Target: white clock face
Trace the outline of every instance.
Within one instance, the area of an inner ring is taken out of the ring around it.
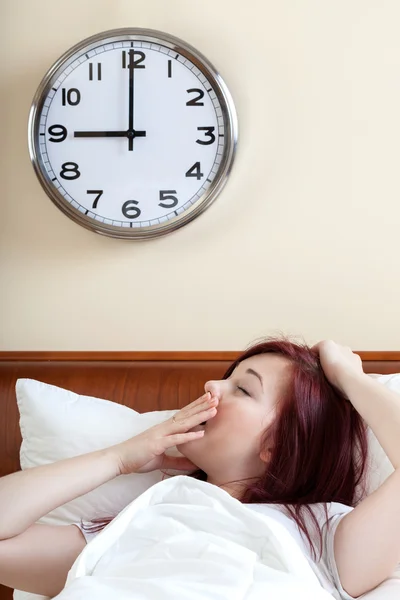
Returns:
[[[36,116],[35,140],[38,164],[45,179],[72,208],[98,223],[125,229],[149,228],[178,219],[205,195],[217,176],[227,141],[223,113],[218,95],[212,84],[193,62],[172,48],[153,42],[134,40],[104,41],[91,49],[84,48],[74,54],[59,68],[44,95]]]

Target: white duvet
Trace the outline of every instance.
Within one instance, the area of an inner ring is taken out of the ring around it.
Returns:
[[[64,590],[56,598],[60,600],[107,600],[114,598],[121,600],[251,600],[327,600],[333,597],[323,589],[298,545],[283,526],[271,518],[251,510],[216,486],[184,476],[176,476],[153,486],[123,510],[116,519],[87,545],[70,570]]]

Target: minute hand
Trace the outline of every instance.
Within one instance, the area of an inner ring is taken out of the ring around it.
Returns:
[[[134,50],[130,48],[129,55],[129,121],[128,130],[133,132],[134,128]],[[133,137],[129,137],[129,148],[128,146],[129,151],[133,151]]]

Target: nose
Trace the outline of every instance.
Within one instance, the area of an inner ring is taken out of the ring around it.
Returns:
[[[222,399],[223,395],[223,387],[224,381],[212,380],[211,381],[207,381],[204,387],[205,391],[206,392],[210,392],[212,396],[216,397],[220,400]]]

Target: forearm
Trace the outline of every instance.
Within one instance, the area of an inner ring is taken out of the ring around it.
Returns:
[[[352,374],[347,374],[342,377],[341,387],[357,411],[371,428],[393,465],[396,469],[400,468],[400,395],[389,389],[375,379],[365,374],[356,375]]]
[[[57,507],[85,494],[119,475],[119,469],[118,458],[112,447],[108,449],[93,452],[47,465],[33,468],[11,474],[0,479],[0,540],[13,537],[23,532],[40,518]]]

